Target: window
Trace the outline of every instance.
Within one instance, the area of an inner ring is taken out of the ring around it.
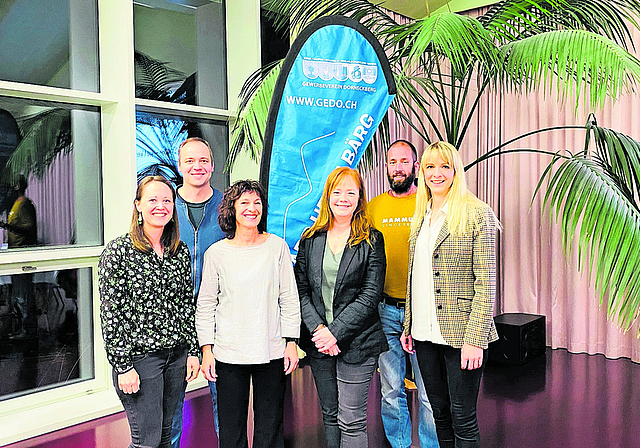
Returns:
[[[44,0],[5,0],[0,3],[0,79],[2,80],[96,92],[98,87],[97,0],[70,0],[66,1]]]
[[[89,379],[94,377],[92,317],[91,309],[92,299],[91,268],[81,268],[16,274],[0,276],[0,338],[3,342],[0,354],[0,369],[3,373],[3,380],[0,384],[0,401],[21,395]]]
[[[80,106],[49,102],[0,97],[0,132],[4,137],[4,142],[0,143],[0,235],[3,249],[15,250],[41,246],[102,245],[102,209],[100,188],[101,176],[96,174],[101,172],[100,155],[100,116],[98,107]]]
[[[135,0],[134,5],[134,28],[136,96],[138,98],[212,107],[223,109],[227,107],[226,71],[225,16],[224,4],[220,1],[202,0]]]
[[[6,381],[0,394],[0,446],[121,410],[100,335],[97,263],[105,243],[129,230],[138,165],[156,163],[141,153],[136,139],[147,131],[175,123],[177,135],[174,146],[185,136],[199,135],[209,141],[214,152],[215,168],[211,186],[223,190],[230,178],[258,178],[258,166],[243,155],[231,174],[223,171],[229,143],[228,125],[234,118],[234,101],[246,77],[260,65],[260,0],[0,0],[0,204],[6,205],[0,221],[6,221],[16,199],[10,193],[21,173],[28,183],[25,194],[34,204],[37,227],[37,246],[9,248],[7,230],[0,228],[6,249],[0,249],[0,363]],[[146,73],[152,77],[151,90],[145,91],[140,62],[150,61]],[[31,138],[37,158],[19,157]],[[27,365],[38,365],[35,376],[23,376]],[[30,122],[42,138],[34,139],[26,129]],[[207,387],[201,376],[189,388]],[[30,355],[36,352],[45,355],[40,361]],[[48,195],[41,197],[39,183]]]
[[[195,119],[172,115],[142,112],[137,112],[136,117],[136,134],[137,172],[138,180],[147,175],[161,175],[172,181],[176,187],[182,184],[182,179],[178,169],[178,149],[181,142],[190,137],[202,137],[210,144],[213,153],[214,169],[210,182],[213,187],[222,191],[229,185],[228,176],[223,170],[228,152],[228,131],[227,124],[211,120]]]

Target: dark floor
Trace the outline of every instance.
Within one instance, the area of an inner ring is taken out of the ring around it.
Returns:
[[[483,379],[478,406],[478,413],[483,447],[518,448],[536,447],[567,448],[587,448],[640,447],[640,387],[637,387],[640,376],[640,366],[625,359],[611,360],[599,355],[570,354],[564,350],[552,350],[547,348],[546,355],[521,366],[488,365]],[[305,366],[294,373],[285,411],[287,448],[313,448],[325,446],[319,407],[309,367]],[[6,448],[124,448],[130,442],[126,417],[121,413],[12,445]],[[208,390],[190,392],[185,408],[185,430],[182,441],[182,448],[216,447],[217,443],[211,422],[212,414]],[[387,447],[379,415],[379,382],[376,375],[369,399],[369,447]]]

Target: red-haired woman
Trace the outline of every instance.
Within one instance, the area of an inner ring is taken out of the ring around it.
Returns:
[[[319,215],[313,226],[303,233],[295,267],[303,321],[312,336],[312,347],[304,347],[308,352],[322,410],[328,448],[367,448],[366,409],[369,385],[376,367],[378,355],[388,349],[378,313],[384,281],[386,264],[383,235],[373,228],[367,212],[367,202],[362,179],[358,172],[350,168],[340,167],[331,172],[326,182],[321,199]]]

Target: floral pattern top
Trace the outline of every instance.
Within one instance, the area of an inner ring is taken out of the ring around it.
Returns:
[[[100,313],[103,337],[108,360],[117,373],[125,373],[133,368],[132,357],[162,349],[189,345],[189,355],[199,356],[195,326],[195,308],[192,291],[190,253],[185,243],[181,242],[176,255],[172,256],[167,252],[161,259],[156,253],[146,254],[134,248],[131,238],[126,234],[111,241],[104,250],[99,260],[98,275],[101,304]]]

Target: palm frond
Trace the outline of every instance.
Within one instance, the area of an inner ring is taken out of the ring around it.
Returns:
[[[225,167],[225,171],[229,171],[239,154],[243,151],[247,151],[252,159],[257,161],[262,153],[267,117],[277,78],[283,61],[277,61],[257,70],[246,80],[240,92],[240,101],[238,109],[238,119],[234,122],[231,132],[231,143],[229,153]]]
[[[640,2],[636,0],[624,0],[609,2],[597,0],[503,0],[491,7],[488,12],[478,18],[485,28],[493,34],[498,40],[502,44],[550,31],[565,29],[583,30],[606,36],[626,49],[628,45],[633,46],[628,24],[637,27],[636,19],[640,11]]]
[[[594,159],[615,182],[621,192],[634,207],[640,212],[640,161],[640,143],[628,136],[606,128],[599,127],[593,123],[588,123],[588,128],[593,132],[595,147]]]
[[[60,153],[68,153],[71,149],[71,110],[60,108],[52,108],[40,113],[17,120],[23,137],[7,162],[2,177],[2,183],[12,185],[17,181],[20,174],[28,175],[33,174],[39,178],[43,176],[49,166]]]
[[[402,46],[407,49],[394,55],[390,60],[394,62],[399,58],[403,59],[405,70],[412,69],[416,65],[423,69],[426,74],[430,72],[429,61],[434,58],[438,59],[446,58],[451,65],[452,74],[456,77],[464,76],[476,62],[486,66],[495,66],[499,62],[497,50],[492,37],[475,18],[447,12],[440,14],[434,15],[412,23],[397,26],[387,32],[389,41],[397,47]]]
[[[183,181],[182,177],[175,166],[176,165],[169,165],[161,163],[156,163],[143,168],[137,172],[137,183],[139,183],[144,177],[149,176],[160,176],[164,177],[171,182],[176,186],[182,185]]]
[[[134,71],[135,77],[136,97],[154,100],[165,101],[182,102],[184,101],[176,101],[176,97],[172,99],[172,92],[186,80],[187,76],[182,72],[170,67],[169,63],[160,61],[150,57],[143,53],[136,51],[134,54]]]
[[[547,178],[548,184],[543,206],[550,209],[552,218],[560,221],[564,247],[571,253],[574,237],[577,237],[579,266],[583,269],[587,256],[590,278],[595,272],[595,285],[602,304],[606,301],[609,317],[616,317],[619,324],[627,330],[636,319],[640,310],[640,213],[637,204],[622,191],[628,187],[621,187],[622,177],[612,177],[609,173],[619,171],[609,166],[607,160],[615,160],[621,152],[628,154],[625,169],[637,174],[640,170],[640,143],[633,141],[628,137],[610,130],[593,126],[591,131],[597,146],[608,154],[606,158],[601,156],[593,160],[587,158],[583,152],[562,161],[554,172],[551,168],[559,159],[552,160],[538,186]]]
[[[505,57],[505,77],[504,84],[520,92],[525,92],[542,87],[544,92],[551,92],[558,85],[558,98],[563,101],[570,95],[575,98],[577,107],[581,93],[587,98],[591,107],[602,107],[608,97],[616,98],[623,91],[629,91],[640,78],[640,61],[623,48],[607,38],[590,32],[577,30],[561,30],[532,36],[500,47]]]
[[[147,175],[162,175],[168,179],[176,185],[182,185],[182,179],[177,166],[177,154],[179,145],[186,136],[186,123],[178,119],[169,119],[156,117],[152,115],[138,114],[136,118],[136,148],[139,160],[151,160],[150,164],[140,167],[137,174],[138,182]]]

